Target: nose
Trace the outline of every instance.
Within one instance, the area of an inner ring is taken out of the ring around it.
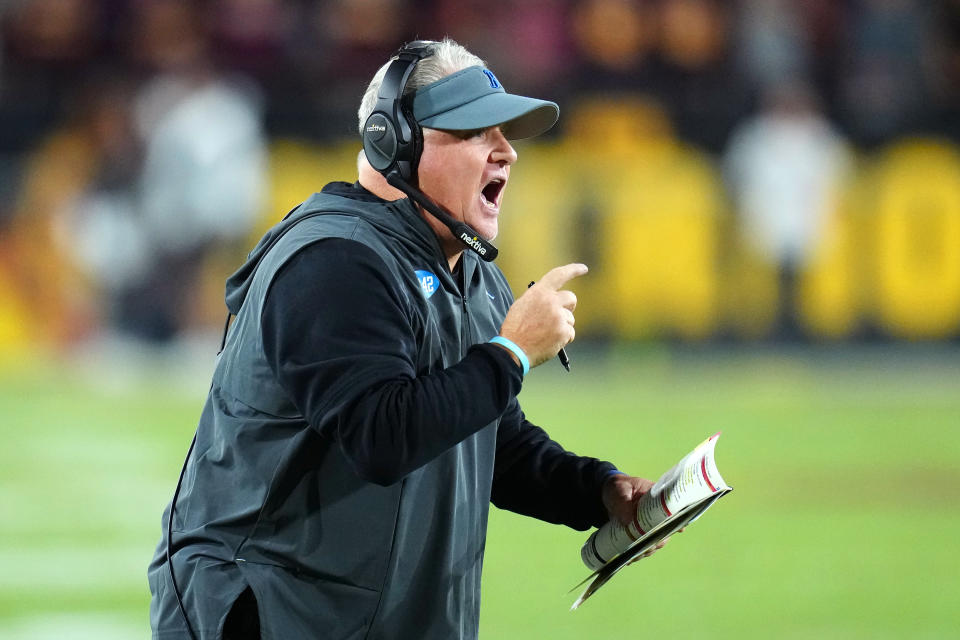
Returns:
[[[493,147],[490,154],[490,162],[505,165],[511,165],[516,162],[518,155],[510,143],[504,135],[500,127],[496,127],[493,131],[494,136],[493,141]]]

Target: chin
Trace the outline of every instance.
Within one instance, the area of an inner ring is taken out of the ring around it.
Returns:
[[[479,212],[475,215],[467,216],[468,220],[465,220],[468,225],[486,240],[493,240],[497,236],[499,228],[499,222],[498,215],[492,215],[488,213]]]
[[[483,223],[475,225],[469,225],[486,240],[491,241],[497,237],[498,231],[498,225],[495,223],[492,224],[488,223]]]

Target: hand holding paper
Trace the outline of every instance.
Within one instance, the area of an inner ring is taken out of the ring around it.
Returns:
[[[626,526],[622,521],[612,520],[590,535],[581,550],[581,559],[594,572],[584,582],[596,577],[572,607],[576,608],[594,593],[622,567],[663,544],[670,535],[697,519],[718,499],[732,490],[721,477],[715,463],[714,450],[719,434],[718,432],[699,445],[663,475],[638,501],[634,516]]]

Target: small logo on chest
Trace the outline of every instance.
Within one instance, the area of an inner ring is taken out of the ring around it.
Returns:
[[[439,281],[437,276],[430,271],[422,270],[416,270],[415,274],[420,284],[422,290],[426,298],[430,298],[435,293],[439,287]]]

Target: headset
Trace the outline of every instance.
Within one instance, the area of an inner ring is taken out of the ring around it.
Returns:
[[[389,184],[398,189],[423,207],[450,229],[453,235],[485,261],[492,261],[498,256],[498,249],[467,224],[454,218],[415,186],[418,163],[423,149],[423,132],[413,113],[413,92],[405,96],[403,91],[411,74],[419,61],[432,55],[436,42],[417,40],[403,46],[386,71],[380,86],[374,110],[364,123],[362,135],[364,153],[371,166],[384,176]]]

